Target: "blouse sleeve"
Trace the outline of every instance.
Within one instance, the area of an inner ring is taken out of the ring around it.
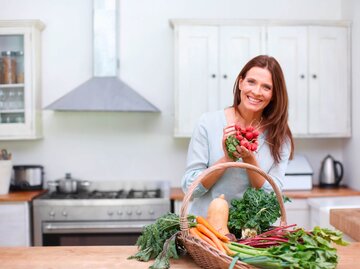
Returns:
[[[274,163],[268,172],[268,173],[272,178],[277,186],[278,186],[280,190],[282,190],[283,184],[283,182],[289,159],[291,151],[291,144],[289,139],[286,141],[281,148],[280,157],[280,162],[278,163]],[[265,181],[264,185],[261,188],[268,192],[273,191],[272,187],[268,181]]]
[[[203,171],[207,169],[209,165],[209,146],[208,135],[206,127],[206,119],[204,114],[200,119],[193,133],[188,149],[186,170],[181,183],[183,191],[186,193],[191,185]],[[194,191],[193,193],[193,197],[199,197],[205,194],[208,190],[200,183]]]

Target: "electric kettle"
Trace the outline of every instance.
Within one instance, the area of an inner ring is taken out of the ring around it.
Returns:
[[[331,155],[327,155],[321,164],[320,177],[319,179],[320,187],[335,188],[339,186],[339,184],[343,177],[343,172],[344,172],[342,163],[338,161],[335,160]]]

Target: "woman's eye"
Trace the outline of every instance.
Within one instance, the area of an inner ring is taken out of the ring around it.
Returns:
[[[272,89],[271,88],[270,86],[264,86],[263,88],[268,91]]]

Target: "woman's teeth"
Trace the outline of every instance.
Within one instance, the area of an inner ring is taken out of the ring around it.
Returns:
[[[253,97],[248,96],[248,100],[252,103],[255,103],[256,104],[261,102],[261,100],[252,98]]]

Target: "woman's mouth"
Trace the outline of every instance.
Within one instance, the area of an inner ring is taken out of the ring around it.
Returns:
[[[262,102],[262,100],[258,99],[248,96],[247,97],[248,101],[252,104],[256,105]]]

